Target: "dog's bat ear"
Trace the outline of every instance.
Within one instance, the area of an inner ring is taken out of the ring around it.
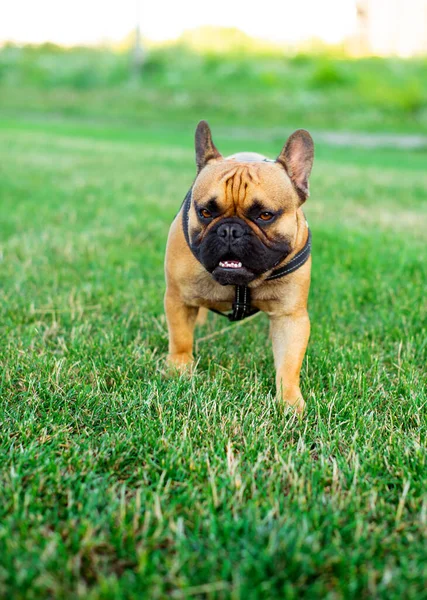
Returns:
[[[196,156],[197,172],[199,173],[210,161],[222,158],[221,154],[219,153],[212,140],[211,131],[207,122],[203,120],[198,124],[195,134],[195,144]]]
[[[276,162],[281,164],[285,169],[292,182],[293,183],[302,203],[306,200],[309,195],[309,185],[308,180],[311,172],[314,156],[314,143],[308,131],[301,129],[296,131],[290,136],[278,157],[277,156]]]

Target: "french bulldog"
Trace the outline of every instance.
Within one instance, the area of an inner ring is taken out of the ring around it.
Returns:
[[[208,124],[202,120],[197,127],[195,137],[197,175],[180,210],[171,226],[167,243],[165,266],[166,282],[165,307],[169,336],[168,365],[181,371],[190,370],[193,362],[193,342],[196,320],[203,320],[208,309],[223,313],[232,310],[231,320],[236,320],[260,310],[268,314],[276,374],[276,387],[278,400],[302,413],[305,404],[300,389],[300,372],[310,333],[310,324],[307,308],[311,268],[311,235],[301,207],[309,195],[309,180],[314,156],[313,140],[306,130],[297,130],[289,138],[277,158],[273,161],[257,153],[240,153],[224,158],[215,147]]]

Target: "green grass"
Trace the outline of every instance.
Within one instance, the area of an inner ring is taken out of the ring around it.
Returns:
[[[427,61],[424,57],[410,60],[369,58],[357,60],[329,52],[319,55],[293,54],[277,49],[254,49],[249,39],[241,46],[237,45],[232,53],[206,50],[201,53],[193,52],[185,40],[168,47],[149,49],[144,67],[139,76],[132,76],[129,53],[114,53],[108,50],[78,48],[66,50],[50,45],[38,47],[5,47],[0,50],[0,112],[13,117],[23,113],[44,114],[47,110],[60,116],[84,118],[92,121],[101,120],[140,126],[168,124],[174,127],[180,122],[183,131],[193,126],[196,115],[230,126],[267,128],[281,128],[285,122],[291,128],[333,129],[427,133]],[[215,39],[224,38],[224,32],[219,31]]]
[[[198,368],[193,380],[163,377],[167,337],[163,307],[163,256],[168,227],[194,175],[192,129],[160,127],[132,128],[63,120],[8,120],[0,122],[1,276],[0,537],[0,596],[7,598],[346,598],[426,598],[427,558],[426,370],[426,153],[389,150],[336,149],[319,145],[306,212],[313,232],[313,279],[309,305],[313,331],[301,379],[308,410],[302,421],[275,404],[273,362],[264,315],[219,334],[226,323],[214,315],[198,333]],[[231,140],[219,119],[211,123],[218,147],[225,152],[255,149],[275,156],[285,139]]]

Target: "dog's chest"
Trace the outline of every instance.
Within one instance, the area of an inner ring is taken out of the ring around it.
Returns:
[[[236,287],[231,285],[226,286],[222,286],[215,281],[208,273],[203,273],[194,279],[191,285],[186,286],[184,300],[188,305],[208,308],[226,312],[230,311],[236,299]],[[274,313],[277,306],[282,304],[287,302],[283,297],[283,287],[276,284],[264,283],[259,286],[251,289],[252,306],[262,311],[269,313]]]
[[[209,274],[201,273],[190,285],[186,286],[184,301],[190,305],[210,308],[214,308],[218,310],[229,310],[235,297],[235,286],[220,286]]]

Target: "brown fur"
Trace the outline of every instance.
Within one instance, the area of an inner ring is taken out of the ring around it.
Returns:
[[[189,231],[202,239],[214,223],[200,224],[194,205],[203,206],[214,197],[221,211],[221,217],[236,216],[245,221],[267,246],[277,240],[288,240],[293,250],[276,268],[285,264],[304,246],[308,235],[308,229],[301,205],[308,194],[308,178],[313,158],[312,139],[306,131],[295,132],[289,139],[276,162],[260,162],[259,154],[243,153],[224,159],[214,147],[208,125],[202,121],[196,133],[196,157],[198,172],[193,188],[191,207],[189,213]],[[224,312],[230,310],[235,294],[233,285],[221,286],[193,255],[186,241],[182,226],[181,210],[171,225],[167,246],[165,266],[167,287],[165,297],[165,307],[169,332],[169,346],[168,363],[183,371],[193,364],[193,331],[200,309],[213,308]],[[307,310],[307,304],[310,282],[311,258],[303,266],[285,277],[270,281],[265,281],[271,271],[265,273],[250,283],[253,306],[266,313],[269,318],[276,373],[277,394],[282,401],[302,412],[304,404],[299,385],[300,371],[309,338],[310,326]],[[260,227],[246,216],[255,199],[265,210],[282,211],[279,217],[267,227]]]

